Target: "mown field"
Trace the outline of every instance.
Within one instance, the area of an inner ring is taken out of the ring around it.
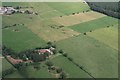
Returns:
[[[103,28],[96,30],[91,33],[90,31],[88,34],[88,36],[95,38],[95,39],[100,41],[114,49],[118,50],[118,25],[114,25],[116,26],[113,26],[109,28]]]
[[[84,66],[85,69],[89,72],[95,77],[99,78],[100,77],[117,77],[117,73],[118,67],[117,68],[118,64],[117,59],[118,54],[117,56],[118,51],[113,49],[106,45],[102,43],[95,39],[88,36],[80,35],[81,36],[71,38],[61,41],[57,42],[57,44],[59,47],[61,49],[65,51],[65,53],[67,53],[69,57],[72,57],[74,61],[83,66]]]
[[[91,78],[89,75],[80,69],[70,61],[66,58],[61,55],[62,56],[58,56],[50,60],[55,64],[55,65],[63,69],[67,74],[69,78]],[[63,64],[63,62],[64,62],[64,63]]]
[[[15,26],[17,27],[12,27],[8,29],[7,28],[3,30],[3,44],[9,47],[14,49],[15,50],[19,52],[22,50],[30,49],[36,47],[44,46],[45,45],[45,41],[41,38],[37,37],[38,36],[34,34],[31,32],[32,31],[23,26]],[[14,31],[15,29],[19,29],[19,31]]]
[[[58,49],[61,49],[68,54],[68,56],[73,58],[73,62],[74,61],[78,64],[82,65],[86,71],[88,71],[93,76],[96,78],[114,78],[118,77],[118,63],[117,59],[118,55],[118,26],[117,28],[118,23],[118,19],[113,18],[96,12],[90,10],[88,5],[84,3],[34,3],[32,2],[28,3],[24,3],[21,2],[17,3],[3,3],[3,5],[14,6],[14,7],[18,6],[27,7],[25,6],[32,7],[34,8],[25,8],[22,10],[27,10],[25,9],[31,10],[38,13],[38,15],[30,14],[32,15],[24,14],[15,14],[8,16],[2,16],[3,20],[2,21],[2,27],[8,26],[10,25],[19,24],[19,25],[6,28],[2,29],[3,37],[3,44],[9,47],[18,52],[28,49],[33,48],[44,46],[45,46],[48,41],[55,42],[56,46],[57,45]],[[53,65],[57,66],[62,67],[65,72],[67,73],[68,77],[73,78],[90,78],[90,76],[76,66],[66,58],[62,56],[57,56],[50,60],[55,64]],[[51,78],[56,77],[48,72],[46,67],[43,67],[46,65],[40,64],[41,68],[41,69],[37,71],[31,66],[27,68],[26,75],[27,77],[38,78]],[[5,77],[14,77],[16,74],[16,77],[24,77],[16,73],[19,73],[17,72],[14,73]],[[60,26],[64,26],[61,29]],[[86,32],[86,35],[82,34]],[[75,13],[75,15],[72,14]],[[23,25],[20,24],[25,24]]]

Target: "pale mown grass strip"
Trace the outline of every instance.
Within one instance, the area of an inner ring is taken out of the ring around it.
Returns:
[[[80,13],[78,14],[65,16],[61,17],[57,17],[53,18],[53,22],[54,21],[58,23],[66,26],[70,26],[81,23],[85,22],[96,19],[106,16],[104,15],[103,14],[91,11],[90,12]]]
[[[101,42],[102,42],[111,47],[117,50],[118,50],[118,31],[117,27],[110,27],[108,28],[104,28],[98,29],[92,32],[89,32],[87,35],[96,39],[100,41]]]

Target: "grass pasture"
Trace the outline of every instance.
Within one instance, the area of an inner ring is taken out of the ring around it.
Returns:
[[[72,29],[79,32],[84,33],[85,32],[89,32],[91,29],[93,31],[97,29],[103,28],[108,26],[117,25],[118,23],[118,19],[117,19],[110,17],[107,16],[97,19],[86,22],[75,25],[71,26]]]
[[[52,20],[58,23],[66,26],[70,26],[78,24],[89,21],[98,19],[105,16],[104,14],[103,16],[103,14],[92,11],[88,11],[90,12],[81,13],[73,15],[65,16],[52,18],[54,19]]]
[[[12,64],[10,64],[4,57],[2,60],[2,71],[4,71],[11,68],[14,68]]]
[[[28,66],[27,70],[26,71],[29,79],[30,78],[54,78],[54,76],[53,76],[48,72],[47,67],[44,63],[41,63],[40,65],[40,69],[38,70],[34,69],[34,67],[32,66]]]
[[[80,36],[60,41],[56,43],[59,48],[64,50],[68,55],[68,56],[72,57],[74,61],[83,66],[85,66],[83,67],[95,77],[98,78],[109,77],[107,78],[114,77],[118,77],[117,73],[118,69],[117,54],[118,52],[115,50],[106,45],[105,45],[102,43],[101,43],[93,38],[87,36],[81,35]]]
[[[90,10],[89,6],[87,4],[80,2],[81,3],[76,2],[72,2],[71,4],[71,2],[67,2],[66,4],[66,2],[62,2],[58,3],[59,2],[55,2],[53,3],[47,3],[48,5],[54,9],[55,9],[64,14],[67,15],[74,13],[81,12],[88,10]]]
[[[68,78],[90,78],[90,76],[80,69],[66,58],[61,55],[62,56],[58,56],[54,58],[51,60],[54,64],[54,65],[59,67],[63,69],[63,71],[65,71],[68,76]]]
[[[15,71],[15,72],[4,77],[7,78],[25,78],[21,75],[19,75],[21,74],[17,71]]]
[[[118,50],[118,27],[116,27],[119,25],[115,25],[117,26],[106,28],[103,28],[96,30],[92,32],[90,32],[89,31],[88,36],[95,38],[95,39],[100,41],[101,42],[102,42],[107,45],[108,45],[113,48],[117,50]]]
[[[2,71],[5,71],[12,68],[15,69],[13,65],[8,62],[4,57],[2,60],[2,66],[1,64],[2,68]],[[5,76],[5,78],[24,78],[18,73],[20,72],[16,71],[13,73]],[[1,71],[0,70],[0,72],[1,72]]]
[[[28,2],[23,2],[15,3],[11,2],[7,3],[8,2],[2,4],[4,5],[13,6],[34,7],[32,8],[25,8],[22,10],[27,10],[25,9],[31,10],[38,13],[38,15],[32,14],[31,15],[27,14],[15,14],[7,16],[3,15],[2,18],[2,27],[3,27],[15,24],[19,24],[19,25],[10,27],[8,28],[2,29],[2,33],[3,44],[9,47],[18,52],[24,50],[43,46],[49,41],[55,42],[56,46],[60,49],[64,50],[68,55],[68,57],[72,57],[75,62],[81,65],[96,78],[114,78],[118,77],[118,61],[117,63],[118,57],[118,31],[117,29],[118,19],[113,18],[90,10],[87,4],[85,3],[62,3],[64,2],[58,3],[47,3],[39,2],[41,3],[32,2],[26,3]],[[66,58],[62,56],[53,57],[51,60],[54,64],[56,66],[63,68],[63,70],[67,73],[69,78],[90,78],[87,74],[77,67]],[[47,66],[41,63],[40,65],[40,69],[38,70],[34,69],[32,65],[27,68],[27,77],[32,78],[54,78],[55,76],[48,72]],[[20,73],[16,71],[16,72],[10,75],[6,76],[7,77],[13,78],[18,77],[22,78],[23,76],[19,74]],[[3,60],[4,65],[7,66],[3,69],[6,69],[13,66],[10,64],[5,60]],[[78,14],[72,15],[72,13],[80,13]],[[87,32],[86,36],[81,33],[84,33]],[[82,13],[84,12],[82,11],[86,11],[88,10],[90,11]],[[61,29],[60,26],[64,26]],[[111,26],[108,29],[107,26]],[[25,24],[23,25],[25,26],[21,25],[20,24]]]
[[[31,2],[33,3],[29,3],[28,2],[29,6],[33,6],[33,11],[38,13],[39,14],[38,17],[40,17],[42,19],[47,19],[57,16],[64,15],[64,14],[55,9],[51,7],[46,3],[41,2],[37,3],[35,3]]]
[[[15,26],[17,27],[12,27],[4,29],[3,32],[3,44],[13,49],[14,49],[14,50],[19,52],[19,51],[32,48],[37,47],[44,46],[45,45],[45,41],[41,38],[40,38],[36,35],[33,33],[32,32],[32,31],[23,26]],[[13,31],[16,29],[18,29],[18,31]]]

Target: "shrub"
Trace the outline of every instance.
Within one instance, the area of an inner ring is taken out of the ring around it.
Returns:
[[[64,53],[63,50],[59,50],[59,53],[63,54]]]
[[[46,64],[48,66],[53,66],[53,63],[51,61],[47,61]]]
[[[63,56],[66,57],[68,56],[67,53],[64,53]]]
[[[68,60],[73,61],[73,59],[69,57],[68,56]]]
[[[84,33],[82,34],[86,35],[88,34]]]
[[[57,73],[61,73],[62,72],[62,68],[57,68],[56,71]]]

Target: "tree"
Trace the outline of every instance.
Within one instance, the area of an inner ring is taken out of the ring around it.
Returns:
[[[86,33],[82,33],[85,35],[86,35]]]
[[[14,9],[19,9],[22,8],[18,6]]]
[[[21,76],[22,75],[24,77],[28,78],[28,74],[27,67],[25,63],[19,63],[15,65],[14,65],[17,69]]]
[[[49,57],[50,53],[49,52],[45,52],[44,55],[45,57]]]
[[[48,45],[52,45],[52,42],[48,41],[50,42],[47,42]]]
[[[57,52],[57,50],[53,50],[53,53],[56,54]]]
[[[64,53],[62,49],[58,51],[60,52],[59,53],[63,54]]]
[[[37,70],[41,69],[40,68],[40,63],[37,63],[37,62],[33,64],[34,68]]]
[[[52,45],[53,48],[56,48],[56,45]]]
[[[67,76],[63,71],[60,75],[60,79],[63,79],[67,77]]]
[[[67,58],[71,61],[73,61],[73,59],[69,57]]]
[[[40,54],[40,55],[36,53],[32,55],[32,58],[33,62],[38,62],[43,61],[47,58],[42,54]]]
[[[89,31],[92,32],[92,30]]]
[[[68,56],[67,53],[64,53],[63,56],[66,57]]]
[[[62,72],[62,68],[57,68],[56,71],[57,73],[61,73]]]
[[[53,63],[51,61],[47,61],[46,64],[46,65],[51,67],[52,65],[53,67]]]
[[[2,71],[2,77],[4,78],[6,76],[15,72],[15,69],[13,68],[12,68]]]
[[[75,13],[72,13],[72,15],[75,15]]]

